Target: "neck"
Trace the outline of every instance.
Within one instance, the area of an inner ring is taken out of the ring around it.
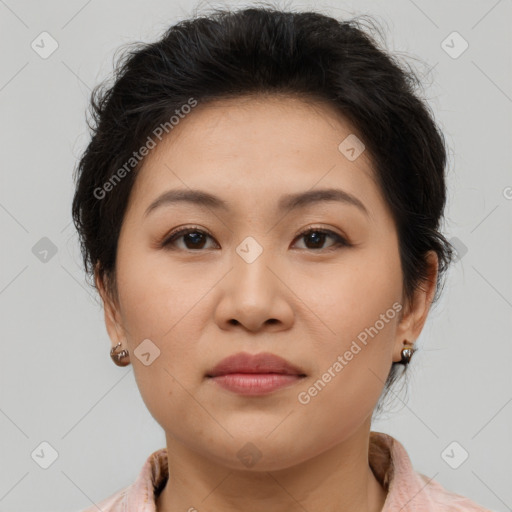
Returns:
[[[373,474],[368,462],[369,425],[364,430],[358,431],[348,439],[313,458],[284,469],[273,471],[234,470],[218,464],[189,450],[171,437],[167,439],[167,448],[169,468],[169,479],[156,501],[157,512],[199,511],[204,510],[231,512],[242,510],[249,512],[259,512],[264,507],[267,512],[294,512],[298,510],[334,512],[344,511],[359,512],[381,512],[386,498],[386,492]]]

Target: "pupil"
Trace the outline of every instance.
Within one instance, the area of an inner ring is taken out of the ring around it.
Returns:
[[[203,236],[199,233],[190,233],[186,235],[188,236],[189,241],[192,240],[192,245],[197,246],[199,246],[201,242],[200,238]]]
[[[316,247],[317,244],[321,245],[321,240],[324,235],[324,233],[318,232],[311,232],[309,235],[310,239],[312,239]]]

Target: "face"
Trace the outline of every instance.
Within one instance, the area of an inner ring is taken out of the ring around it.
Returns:
[[[243,468],[240,449],[257,452],[258,469],[277,470],[311,458],[355,435],[369,421],[393,361],[398,361],[406,338],[412,343],[421,330],[433,290],[418,295],[413,307],[405,306],[396,227],[373,174],[370,156],[359,146],[342,142],[346,138],[354,144],[354,130],[327,105],[288,98],[235,98],[197,106],[146,158],[134,185],[118,241],[117,272],[118,303],[104,297],[107,328],[114,343],[121,341],[129,352],[139,390],[150,412],[171,439],[198,455],[232,468]],[[226,357],[242,352],[249,354],[272,353],[290,362],[302,376],[280,377],[284,384],[252,395],[224,387],[219,379],[208,377],[213,367]],[[158,200],[165,192],[198,190],[216,197],[212,201]],[[311,194],[331,188],[331,195]],[[298,201],[289,198],[309,193]]]

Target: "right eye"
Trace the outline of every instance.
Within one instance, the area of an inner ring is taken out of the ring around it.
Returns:
[[[208,237],[214,240],[209,233],[200,229],[193,227],[186,228],[182,228],[173,232],[168,236],[165,239],[160,245],[170,250],[180,249],[185,250],[199,250],[204,249],[205,241]],[[179,239],[183,239],[185,247],[176,247],[176,243]]]

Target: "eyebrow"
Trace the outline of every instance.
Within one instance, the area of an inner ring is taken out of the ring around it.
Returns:
[[[281,197],[278,203],[278,208],[279,212],[296,210],[320,202],[339,202],[357,207],[361,211],[368,216],[368,211],[362,202],[356,197],[345,191],[338,189],[328,188],[330,189],[320,189],[285,195]],[[229,211],[228,203],[216,196],[204,191],[195,189],[178,189],[166,191],[153,201],[145,211],[144,216],[148,216],[153,211],[162,206],[180,203],[187,203],[211,209]]]

